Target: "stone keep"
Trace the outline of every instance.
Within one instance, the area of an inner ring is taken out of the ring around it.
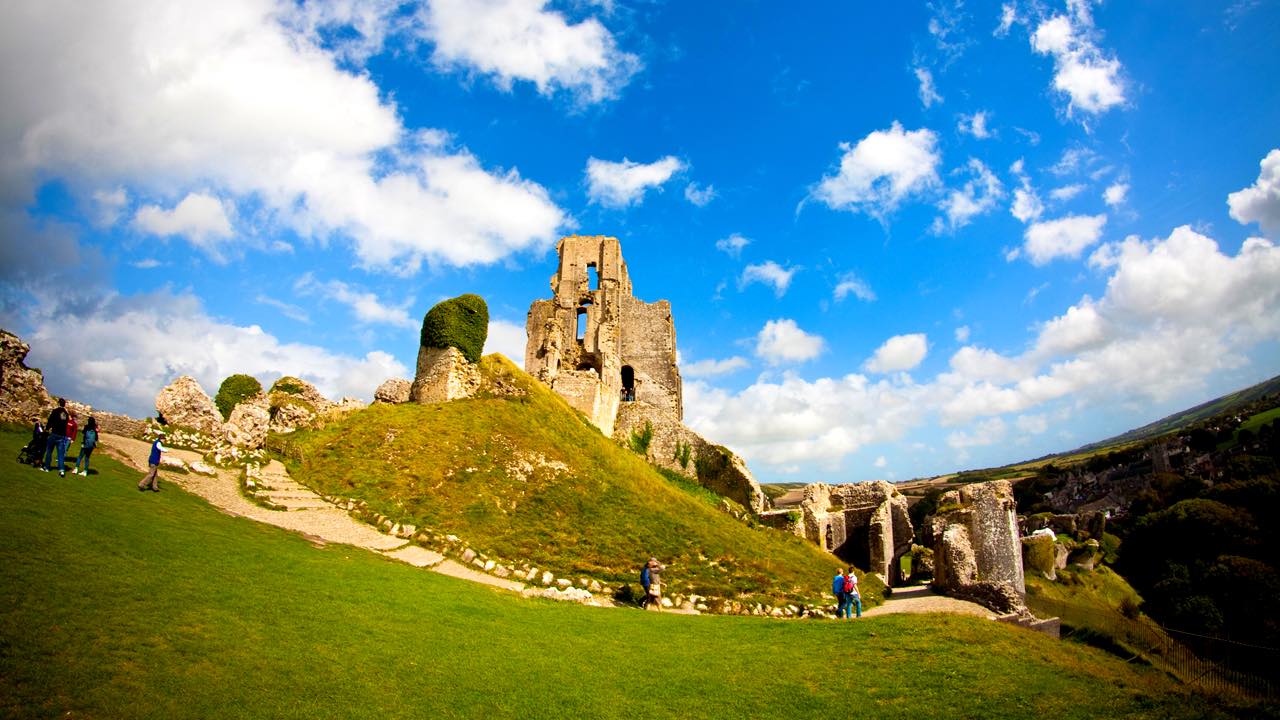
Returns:
[[[571,236],[560,239],[557,249],[560,265],[550,281],[554,299],[534,301],[528,314],[525,368],[581,411],[607,436],[612,436],[624,387],[640,401],[678,422],[682,417],[682,383],[676,363],[676,339],[670,304],[666,301],[647,303],[635,298],[617,238],[598,236]]]
[[[1021,542],[1012,487],[1008,481],[1001,480],[967,485],[943,494],[938,500],[938,507],[946,510],[929,519],[927,536],[935,557],[935,586],[947,594],[963,594],[965,587],[981,583],[1003,586],[1018,596],[1025,596],[1025,586]]]

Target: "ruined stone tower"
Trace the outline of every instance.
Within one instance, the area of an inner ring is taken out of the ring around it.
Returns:
[[[560,239],[557,249],[560,265],[550,281],[554,299],[533,301],[527,320],[526,371],[543,381],[585,415],[607,436],[612,436],[622,401],[640,401],[678,422],[682,417],[682,384],[676,361],[675,331],[669,302],[647,303],[635,298],[617,238],[602,236],[571,236]]]

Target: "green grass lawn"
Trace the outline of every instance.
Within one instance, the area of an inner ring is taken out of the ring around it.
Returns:
[[[316,718],[527,717],[1053,717],[1203,717],[1207,708],[1152,671],[1125,664],[1099,651],[980,619],[946,616],[891,616],[848,623],[717,616],[688,616],[590,608],[528,599],[423,571],[347,546],[314,547],[299,535],[225,515],[162,480],[162,493],[137,493],[138,474],[99,454],[93,477],[62,479],[8,462],[0,472],[0,713],[7,717],[140,718],[278,717]],[[12,457],[24,438],[3,432],[0,451]]]
[[[480,368],[489,382],[524,390],[521,396],[482,397],[437,404],[373,405],[317,430],[286,436],[292,477],[326,495],[358,498],[392,520],[458,537],[499,562],[530,565],[569,578],[584,576],[614,585],[631,582],[639,593],[638,566],[650,556],[659,557],[672,571],[663,577],[672,592],[694,593],[711,598],[771,604],[827,603],[827,580],[841,561],[800,537],[757,524],[742,523],[718,507],[723,498],[687,481],[669,479],[631,450],[606,437],[551,391],[500,356],[487,356]],[[870,576],[863,581],[865,604],[879,604],[883,586]]]

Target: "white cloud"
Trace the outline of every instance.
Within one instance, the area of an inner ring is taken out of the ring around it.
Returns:
[[[1073,184],[1056,188],[1050,192],[1050,197],[1054,200],[1060,202],[1065,202],[1074,198],[1086,189],[1086,186],[1082,184]]]
[[[489,323],[487,337],[482,354],[501,353],[518,366],[523,368],[527,341],[527,333],[525,324],[492,318]]]
[[[979,422],[970,432],[955,431],[948,435],[947,442],[950,447],[958,449],[980,446],[988,446],[1000,441],[1005,437],[1007,430],[1006,422],[997,417]]]
[[[979,139],[986,139],[992,137],[993,133],[987,126],[989,113],[985,111],[980,111],[970,115],[961,114],[959,117],[958,126],[959,132],[970,135]]]
[[[864,369],[870,372],[881,373],[910,370],[918,366],[926,356],[928,347],[926,335],[922,333],[893,336],[885,341],[863,365]]]
[[[934,104],[941,104],[945,99],[937,92],[932,74],[929,69],[921,67],[915,67],[914,72],[919,85],[918,92],[920,100],[925,108],[929,108]]]
[[[706,377],[713,377],[731,373],[749,366],[749,361],[739,355],[723,359],[707,359],[699,361],[681,364],[681,375],[689,378]]]
[[[333,300],[350,308],[358,322],[362,324],[383,324],[407,328],[417,327],[418,323],[409,315],[408,309],[415,302],[411,296],[398,305],[387,305],[380,300],[375,293],[363,291],[339,280],[318,281],[308,272],[293,284],[295,291],[305,294],[318,294]]]
[[[876,300],[876,295],[867,283],[852,273],[845,273],[841,277],[834,290],[834,299],[838,302],[851,295],[861,300],[870,302]]]
[[[1029,260],[1033,265],[1042,266],[1057,258],[1063,257],[1078,258],[1083,250],[1097,242],[1100,238],[1106,219],[1105,215],[1088,216],[1076,215],[1030,225],[1025,232],[1025,243],[1023,249]]]
[[[1037,354],[1043,356],[1056,356],[1074,354],[1103,344],[1110,334],[1110,329],[1095,304],[1086,296],[1077,304],[1069,308],[1066,313],[1047,322],[1042,325],[1035,348]]]
[[[794,275],[800,269],[796,267],[784,268],[773,261],[767,261],[760,264],[753,264],[745,267],[739,280],[739,289],[756,282],[773,286],[776,297],[781,297],[785,294]]]
[[[883,468],[887,466],[888,462],[884,455],[879,455],[873,463],[873,466],[877,468]]]
[[[1021,21],[1017,14],[1016,4],[1012,2],[1002,4],[1000,21],[997,27],[993,32],[993,36],[1000,37],[1006,36],[1013,24]]]
[[[787,363],[803,362],[817,357],[825,348],[825,341],[819,336],[807,333],[798,327],[794,320],[788,319],[768,320],[756,337],[755,354],[771,365]]]
[[[40,313],[33,321],[28,340],[32,347],[30,363],[43,368],[50,390],[107,409],[139,416],[154,415],[154,399],[159,390],[181,374],[194,376],[208,393],[214,393],[224,378],[235,373],[246,373],[265,381],[289,373],[313,383],[329,398],[349,395],[369,400],[375,387],[387,377],[403,377],[410,371],[386,352],[373,351],[361,356],[338,354],[312,345],[282,342],[256,325],[242,326],[221,322],[210,317],[195,297],[161,292],[149,295],[105,298],[88,313],[74,318]],[[75,322],[76,333],[65,332],[69,322]]]
[[[1024,223],[1038,219],[1043,212],[1043,205],[1035,191],[1028,184],[1015,190],[1013,203],[1011,205],[1010,212],[1015,218]]]
[[[593,157],[589,158],[586,170],[588,186],[588,195],[591,201],[609,207],[623,207],[641,202],[648,188],[659,188],[676,174],[685,168],[685,164],[673,156],[668,156],[649,164],[636,163],[625,158],[620,162],[605,161]]]
[[[1050,172],[1059,176],[1071,175],[1086,169],[1098,162],[1099,158],[1094,151],[1081,145],[1077,145],[1064,150],[1057,163],[1050,167]]]
[[[1129,184],[1122,182],[1116,182],[1105,189],[1103,196],[1103,200],[1108,206],[1115,207],[1119,206],[1125,203],[1130,188]]]
[[[737,233],[734,233],[727,237],[717,240],[715,245],[716,249],[729,255],[735,258],[739,257],[743,248],[750,244],[751,240]]]
[[[129,263],[132,267],[145,270],[160,267],[162,263],[154,258],[145,258]]]
[[[950,192],[944,199],[939,206],[946,216],[945,224],[941,218],[936,218],[933,229],[936,233],[944,229],[953,231],[965,226],[975,217],[994,209],[999,200],[1005,196],[1002,183],[982,162],[971,157],[967,166],[971,177],[962,188]]]
[[[614,36],[594,17],[572,25],[561,13],[546,9],[546,0],[429,0],[422,12],[422,35],[434,44],[433,63],[443,68],[462,68],[493,76],[499,86],[509,90],[515,81],[531,81],[543,95],[548,95],[559,89],[571,90],[583,102],[598,102],[616,97],[621,89],[640,68],[639,57],[619,50]]]
[[[838,174],[824,178],[813,191],[812,196],[834,209],[866,212],[878,218],[894,210],[902,200],[938,185],[937,167],[942,159],[937,149],[937,135],[929,129],[905,131],[896,120],[889,129],[872,132],[853,146],[843,142],[840,146],[843,153]]]
[[[449,149],[442,133],[406,128],[370,75],[342,69],[339,57],[284,22],[296,6],[263,0],[176,4],[157,0],[125,4],[35,4],[0,27],[0,86],[11,88],[0,124],[0,189],[25,204],[41,178],[60,177],[85,196],[102,187],[124,187],[132,197],[151,202],[200,191],[232,203],[250,197],[267,221],[311,239],[349,238],[362,265],[411,274],[425,260],[459,266],[494,262],[521,250],[548,247],[567,218],[540,186],[521,177],[515,168],[489,171],[466,149]]]
[[[1020,415],[1016,417],[1015,424],[1019,431],[1028,434],[1042,434],[1048,430],[1048,418],[1043,414],[1036,414],[1034,415]]]
[[[972,346],[964,346],[951,356],[949,363],[951,370],[957,377],[967,381],[983,381],[999,383],[1006,383],[1025,376],[1028,371],[1027,364],[1018,359],[1009,358],[989,349]]]
[[[275,308],[285,316],[296,321],[309,324],[311,321],[309,314],[302,308],[271,297],[264,294],[260,294],[255,297],[255,302]]]
[[[1053,56],[1055,65],[1053,88],[1069,96],[1069,110],[1079,110],[1096,115],[1125,102],[1125,88],[1121,75],[1121,64],[1116,58],[1108,58],[1094,41],[1095,31],[1087,2],[1071,2],[1071,16],[1057,15],[1041,22],[1031,36],[1031,46],[1036,53]]]
[[[713,185],[708,184],[705,188],[699,188],[697,184],[690,182],[686,187],[684,191],[685,198],[692,204],[698,207],[704,207],[712,201],[717,195]]]
[[[970,326],[964,325],[956,328],[954,332],[955,341],[963,343],[968,342],[971,334]]]
[[[96,207],[96,213],[95,222],[102,226],[110,226],[115,224],[123,212],[128,203],[128,193],[122,186],[109,190],[96,190],[91,194]]]
[[[1263,232],[1272,237],[1280,236],[1280,149],[1272,149],[1260,163],[1261,170],[1254,185],[1228,195],[1228,203],[1231,217],[1243,224],[1257,222]]]
[[[133,219],[133,226],[143,232],[159,236],[183,236],[215,258],[220,258],[218,246],[232,236],[233,232],[225,207],[218,198],[202,193],[190,193],[170,211],[154,205],[147,205],[139,208]]]

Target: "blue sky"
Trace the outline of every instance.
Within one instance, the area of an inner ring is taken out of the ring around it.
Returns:
[[[493,320],[489,347],[521,361],[529,302],[549,296],[556,238],[573,232],[620,237],[638,297],[673,302],[689,425],[742,454],[762,481],[901,479],[1025,459],[1099,439],[1280,372],[1280,104],[1279,5],[1261,1],[1185,4],[1068,2],[934,3],[884,9],[867,3],[817,4],[799,11],[765,3],[545,2],[530,0],[305,3],[235,0],[222,3],[14,3],[1,10],[0,323],[27,339],[52,391],[105,408],[146,415],[156,391],[178,374],[193,374],[211,393],[228,373],[301,374],[330,395],[368,397],[383,378],[411,375],[420,317],[437,300],[472,291],[486,297]]]

